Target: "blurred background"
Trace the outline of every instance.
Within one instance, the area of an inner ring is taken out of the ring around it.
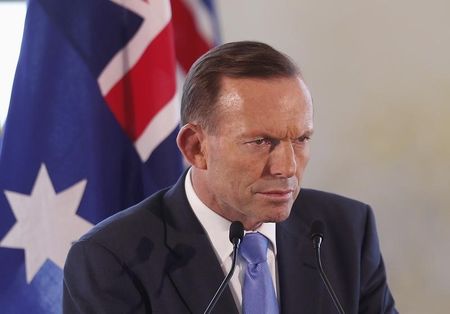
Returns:
[[[389,283],[401,313],[447,313],[450,308],[450,185],[449,181],[450,171],[450,2],[441,0],[419,1],[367,1],[347,0],[341,1],[269,0],[218,0],[217,7],[222,33],[222,41],[249,40],[263,41],[288,54],[301,66],[306,81],[313,95],[315,106],[315,134],[313,140],[313,153],[304,185],[341,194],[364,201],[372,206],[376,215],[380,240],[388,273]],[[14,68],[17,60],[25,3],[13,1],[12,6],[21,7],[15,17],[3,9],[8,2],[3,1],[0,15],[2,46],[1,52],[0,125],[4,124]]]

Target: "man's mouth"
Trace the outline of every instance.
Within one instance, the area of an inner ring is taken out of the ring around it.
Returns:
[[[278,189],[273,189],[275,190],[270,190],[259,192],[257,194],[265,198],[273,200],[284,201],[292,199],[293,194],[295,190],[290,189],[286,190]]]

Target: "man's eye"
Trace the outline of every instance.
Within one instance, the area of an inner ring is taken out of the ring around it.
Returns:
[[[305,142],[309,141],[310,139],[310,137],[308,136],[304,136],[306,137],[302,137],[301,136],[300,141]]]
[[[299,137],[297,140],[298,143],[304,143],[309,142],[310,138],[309,136],[301,136],[303,137]]]
[[[270,139],[264,138],[260,138],[262,139],[258,139],[254,140],[254,143],[257,145],[271,145],[272,143]]]

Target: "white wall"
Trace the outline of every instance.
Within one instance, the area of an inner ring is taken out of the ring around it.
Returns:
[[[375,212],[391,288],[401,312],[414,314],[450,312],[450,73],[450,2],[446,0],[411,1],[303,0],[219,0],[218,5],[225,41],[249,39],[264,41],[287,53],[298,62],[313,94],[315,105],[315,135],[313,141],[313,155],[304,185],[339,193],[371,203]]]
[[[25,16],[26,10],[26,2],[0,2],[0,38],[3,44],[1,45],[0,52],[0,135],[1,133],[1,128],[5,122],[9,105],[10,98],[15,70],[19,54]]]

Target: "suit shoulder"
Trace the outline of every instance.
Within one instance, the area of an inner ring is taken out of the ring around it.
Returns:
[[[95,225],[91,230],[80,238],[78,242],[86,242],[93,241],[101,245],[110,246],[120,245],[121,242],[129,241],[134,235],[138,236],[147,233],[151,230],[156,231],[162,223],[162,214],[164,206],[163,199],[168,189],[164,189],[154,194],[140,202],[109,217]]]
[[[303,203],[309,203],[309,202],[313,203],[327,205],[325,204],[334,205],[344,206],[359,207],[367,207],[367,204],[357,200],[351,198],[336,194],[328,192],[312,189],[302,188],[299,195],[298,200]]]
[[[293,216],[314,219],[321,219],[325,221],[361,223],[366,220],[368,216],[373,215],[370,206],[360,201],[332,193],[310,189],[302,189],[293,207]]]

